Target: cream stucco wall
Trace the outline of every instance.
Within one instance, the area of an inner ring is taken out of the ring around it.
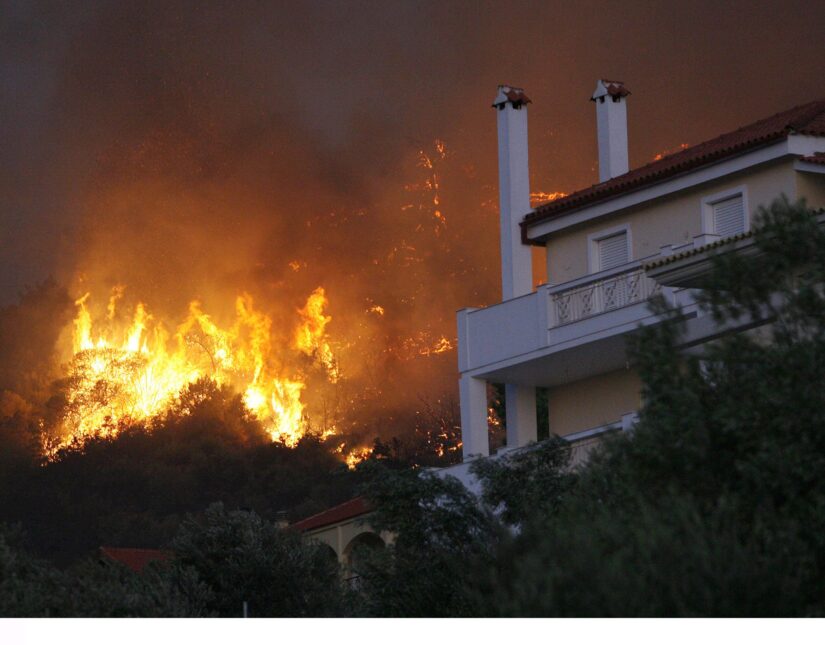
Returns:
[[[356,538],[366,533],[378,535],[386,545],[393,541],[393,536],[385,532],[377,534],[369,524],[369,514],[353,519],[347,520],[308,531],[304,534],[308,539],[315,540],[331,547],[335,552],[341,564],[346,564],[346,557],[348,553],[348,548]]]
[[[550,432],[560,436],[564,436],[619,421],[624,414],[638,411],[641,406],[641,383],[637,374],[631,370],[621,370],[599,375],[550,389],[548,393],[549,423]]]
[[[814,209],[825,208],[825,174],[812,173],[808,172],[796,172],[797,190],[799,197],[805,197],[809,207]]]
[[[795,199],[801,184],[790,158],[724,177],[681,192],[602,217],[596,222],[552,234],[547,243],[547,279],[550,284],[558,284],[590,274],[588,256],[589,250],[588,236],[613,227],[629,223],[632,259],[638,259],[657,254],[662,246],[669,244],[678,245],[689,241],[695,236],[702,234],[702,198],[744,185],[747,193],[748,207],[751,215],[758,205],[767,205],[783,192],[791,199]]]

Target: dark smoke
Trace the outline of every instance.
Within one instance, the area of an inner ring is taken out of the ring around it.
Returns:
[[[40,3],[20,1],[0,5],[0,167],[0,303],[14,302],[20,289],[52,276],[75,297],[91,289],[101,307],[111,285],[126,284],[128,301],[144,300],[152,311],[179,321],[190,299],[201,299],[206,310],[229,316],[235,295],[249,291],[278,326],[290,331],[303,300],[318,285],[326,287],[333,321],[328,329],[348,380],[335,394],[310,394],[316,415],[333,395],[341,405],[367,398],[356,417],[384,426],[426,401],[454,396],[455,353],[410,359],[443,336],[454,341],[454,310],[495,301],[498,291],[495,121],[489,106],[497,82],[522,84],[530,94],[533,189],[570,191],[596,181],[594,119],[588,97],[598,76],[622,78],[633,91],[630,106],[631,160],[635,166],[683,142],[692,143],[786,107],[825,95],[825,60],[820,53],[825,7],[808,3],[694,2],[680,7],[670,3],[349,3],[129,2]],[[420,150],[435,160],[440,204],[433,204],[432,173],[421,165]],[[373,304],[384,307],[385,316],[366,313]],[[446,142],[446,157],[437,153],[436,139]],[[28,343],[25,332],[10,345]],[[65,321],[43,313],[57,327]]]

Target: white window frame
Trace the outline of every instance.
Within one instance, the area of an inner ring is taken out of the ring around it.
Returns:
[[[702,217],[702,228],[703,234],[718,235],[715,230],[714,221],[714,205],[725,200],[741,195],[743,205],[744,225],[743,232],[746,233],[750,231],[751,224],[750,219],[750,212],[747,188],[744,184],[736,187],[710,195],[703,197],[701,201]]]
[[[626,223],[602,230],[588,235],[588,244],[587,248],[589,273],[597,273],[603,270],[600,266],[600,259],[598,246],[600,241],[621,233],[625,233],[628,249],[628,262],[633,261],[633,248],[630,224]]]

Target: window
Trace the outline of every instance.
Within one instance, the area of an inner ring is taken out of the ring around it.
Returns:
[[[598,269],[599,271],[608,269],[622,265],[628,262],[629,258],[627,232],[623,232],[605,237],[597,241],[598,251]]]
[[[628,263],[631,259],[632,238],[629,224],[624,224],[599,231],[588,236],[588,263],[590,273],[596,273],[617,267]]]
[[[733,197],[712,204],[713,216],[714,232],[722,237],[730,237],[744,232],[745,228],[744,215],[744,209],[743,196],[740,194]]]
[[[705,233],[716,235],[722,238],[727,238],[749,231],[747,196],[744,185],[733,189],[707,197],[702,200],[703,212],[703,229]]]

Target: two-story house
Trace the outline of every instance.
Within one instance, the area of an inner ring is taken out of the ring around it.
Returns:
[[[505,383],[507,448],[517,448],[537,439],[536,388],[547,388],[550,431],[585,449],[609,428],[630,427],[640,406],[640,380],[629,365],[626,344],[628,333],[657,321],[646,305],[651,294],[662,293],[668,301],[685,309],[688,339],[698,344],[720,332],[694,303],[694,292],[711,250],[746,248],[754,210],[784,193],[791,201],[804,197],[812,208],[825,208],[825,100],[799,106],[634,169],[628,165],[627,103],[630,93],[623,83],[600,80],[592,97],[596,111],[600,183],[531,209],[528,171],[527,106],[530,102],[523,90],[501,85],[494,102],[498,123],[502,284],[502,302],[480,309],[464,309],[458,312],[460,399],[464,459],[489,454],[487,383]],[[530,245],[545,246],[548,282],[533,289]]]
[[[659,292],[675,305],[682,305],[687,319],[687,340],[692,344],[718,336],[721,330],[696,307],[693,295],[709,265],[709,253],[747,250],[753,211],[784,193],[791,201],[804,196],[812,208],[825,208],[825,100],[799,106],[637,168],[629,170],[626,103],[630,93],[623,83],[600,80],[592,97],[596,109],[600,183],[531,209],[528,172],[527,107],[530,101],[521,89],[500,85],[494,102],[498,123],[502,284],[502,302],[480,309],[464,309],[458,312],[460,395],[464,463],[432,471],[440,476],[455,475],[476,493],[481,486],[469,472],[471,457],[490,454],[488,434],[488,383],[505,383],[507,449],[522,447],[537,439],[536,388],[548,389],[549,430],[574,444],[574,463],[585,458],[588,450],[611,428],[630,429],[641,406],[639,378],[629,366],[626,339],[640,326],[658,322],[647,306],[648,297]],[[369,527],[369,509],[359,498],[292,525],[310,538],[326,544],[348,573],[356,543],[378,548],[392,540],[392,535],[378,535]],[[533,290],[531,245],[545,246],[548,282]]]

